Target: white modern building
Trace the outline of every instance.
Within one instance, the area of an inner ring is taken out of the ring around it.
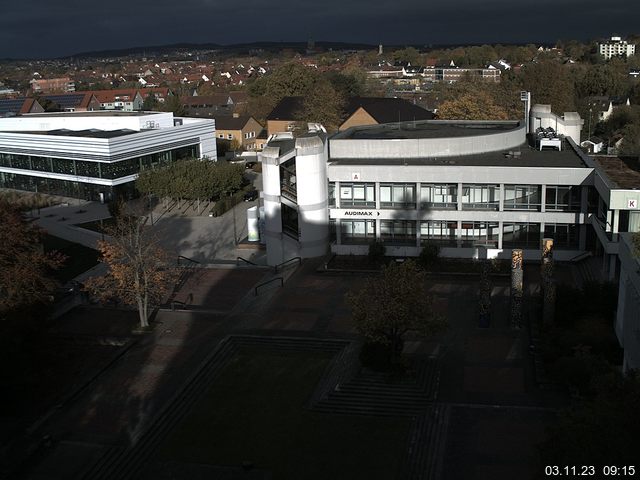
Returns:
[[[611,278],[616,270],[617,232],[640,229],[640,192],[611,182],[603,166],[578,148],[582,120],[575,112],[556,117],[546,105],[531,108],[528,128],[525,122],[425,121],[349,128],[330,137],[316,129],[295,139],[291,133],[274,134],[262,153],[268,263],[276,264],[295,256],[312,257],[331,252],[338,254],[365,254],[373,241],[385,243],[388,256],[417,256],[425,243],[438,243],[443,256],[469,258],[484,255],[490,257],[508,257],[512,248],[522,248],[526,258],[539,259],[542,238],[554,238],[557,260],[569,260],[596,249],[603,257],[603,263]]]
[[[625,40],[618,36],[612,36],[609,41],[598,44],[599,54],[603,56],[607,60],[611,59],[612,57],[621,56],[627,57],[635,54],[635,44],[630,44]]]
[[[175,118],[172,113],[148,112],[89,112],[28,114],[9,118],[0,118],[0,188],[11,188],[94,200],[107,199],[115,195],[131,196],[134,192],[134,182],[140,170],[170,163],[183,158],[216,158],[215,120]]]

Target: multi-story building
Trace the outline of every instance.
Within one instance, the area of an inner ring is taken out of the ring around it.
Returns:
[[[627,57],[635,54],[635,44],[630,44],[625,40],[618,36],[612,36],[609,41],[598,44],[599,53],[607,60],[611,59],[612,57],[621,56]]]
[[[68,77],[61,77],[63,78],[41,79],[32,79],[30,82],[31,88],[34,94],[45,94],[54,93],[75,92],[75,82]]]
[[[96,200],[104,200],[116,196],[130,196],[134,194],[134,182],[140,170],[170,163],[183,158],[216,158],[215,121],[202,119],[174,118],[172,113],[144,112],[97,112],[51,113],[32,114],[0,119],[0,188],[8,188]]]
[[[522,248],[526,259],[539,258],[542,238],[554,238],[557,260],[568,260],[592,250],[599,251],[611,279],[616,271],[617,232],[640,229],[640,191],[607,180],[616,167],[604,168],[605,161],[596,161],[578,148],[583,120],[575,113],[568,112],[562,117],[553,116],[548,105],[531,108],[529,122],[426,121],[355,127],[328,137],[325,132],[315,131],[294,138],[291,132],[272,136],[262,153],[268,263],[275,264],[294,256],[311,257],[331,251],[338,254],[366,254],[370,243],[376,241],[385,243],[389,256],[417,256],[425,243],[438,243],[443,256],[469,258],[485,255],[490,258],[508,257],[512,248]]]

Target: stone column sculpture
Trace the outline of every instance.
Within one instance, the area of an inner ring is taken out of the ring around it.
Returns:
[[[513,329],[520,329],[522,326],[522,312],[523,286],[523,253],[521,249],[512,249],[511,270],[511,291],[510,314],[510,324]]]
[[[553,239],[549,238],[544,238],[542,244],[541,273],[541,289],[543,305],[542,311],[543,315],[543,326],[553,325],[555,312],[556,289],[553,272],[554,268],[553,255]]]

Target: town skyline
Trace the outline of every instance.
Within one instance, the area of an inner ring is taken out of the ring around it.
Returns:
[[[634,19],[640,17],[640,5],[629,0],[616,0],[605,5],[597,1],[577,2],[573,0],[532,2],[509,2],[498,0],[482,5],[466,0],[431,2],[428,6],[409,0],[402,0],[391,5],[372,6],[359,1],[346,5],[329,3],[304,5],[282,2],[276,4],[255,0],[244,6],[242,12],[231,6],[208,0],[185,0],[178,12],[172,4],[144,2],[132,4],[117,0],[106,5],[53,5],[41,0],[31,0],[12,5],[0,18],[0,58],[61,58],[85,52],[187,43],[228,45],[259,42],[306,42],[310,37],[315,40],[378,45],[445,45],[554,43],[560,40],[586,41],[616,35],[626,36],[635,33]],[[228,26],[221,19],[231,21]]]

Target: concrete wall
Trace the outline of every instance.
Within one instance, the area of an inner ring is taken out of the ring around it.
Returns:
[[[483,135],[471,135],[467,137],[433,138],[405,139],[360,139],[334,138],[330,140],[330,147],[331,157],[344,159],[349,158],[436,158],[469,155],[478,153],[507,151],[521,146],[526,140],[526,128],[524,124],[510,131]]]
[[[624,362],[623,366],[624,370],[640,368],[640,337],[637,333],[640,329],[640,276],[639,272],[640,266],[637,258],[633,252],[631,234],[623,233],[621,237],[619,255],[621,269],[619,283],[619,294],[615,330],[620,344],[624,351]]]

